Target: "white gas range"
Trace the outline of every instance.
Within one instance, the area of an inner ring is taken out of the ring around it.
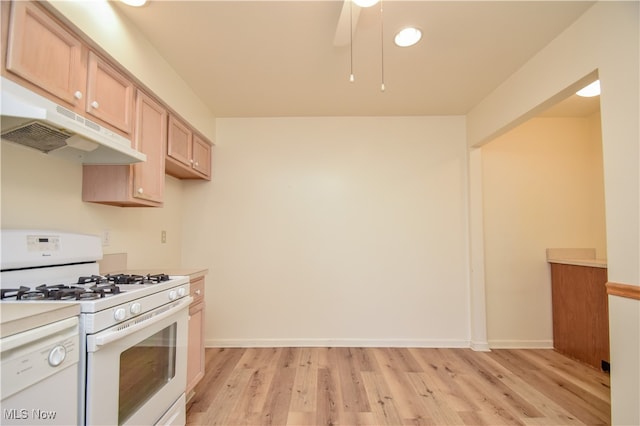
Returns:
[[[42,334],[39,328],[27,330],[20,334],[20,351],[2,351],[3,390],[2,395],[3,409],[26,410],[22,407],[6,407],[13,395],[5,394],[5,383],[21,381],[19,374],[4,370],[18,362],[30,362],[43,368],[43,377],[56,376],[59,359],[76,358],[78,367],[77,392],[78,396],[77,424],[184,424],[186,419],[184,392],[186,384],[187,332],[188,307],[191,301],[188,277],[160,275],[99,275],[98,260],[102,258],[101,240],[98,236],[39,230],[2,230],[1,277],[1,309],[13,306],[49,306],[56,303],[80,305],[80,313],[77,322],[78,345],[74,348],[73,339],[66,335],[49,343],[51,348],[33,348],[40,356],[27,356],[26,361],[17,358],[33,352],[28,350],[33,340],[29,337]],[[60,388],[42,389],[44,378],[27,387],[6,386],[15,393],[30,394],[39,399],[48,392],[60,392]],[[2,335],[2,347],[7,339],[17,340],[16,336]],[[19,417],[20,411],[9,411],[11,417]],[[67,368],[69,363],[59,362]]]

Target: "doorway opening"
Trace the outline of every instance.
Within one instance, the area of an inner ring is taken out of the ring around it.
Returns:
[[[549,248],[594,248],[598,258],[606,258],[606,241],[601,123],[599,98],[580,98],[572,93],[534,117],[496,138],[482,147],[482,182],[484,229],[485,289],[487,320],[487,336],[490,348],[553,348],[551,277],[545,251]]]

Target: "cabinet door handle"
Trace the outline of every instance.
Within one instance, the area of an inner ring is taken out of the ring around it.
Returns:
[[[195,295],[199,296],[201,294],[201,290],[199,289],[198,288],[195,292]]]
[[[78,99],[82,99],[83,95],[81,91],[76,91],[74,94],[74,98],[80,100]]]
[[[143,188],[138,188],[137,192],[139,193],[137,194],[142,194],[144,193]]]
[[[198,165],[200,164],[196,161],[194,165],[196,167],[200,166]]]
[[[98,109],[99,107],[99,103],[96,101],[92,101],[90,105],[95,109]]]

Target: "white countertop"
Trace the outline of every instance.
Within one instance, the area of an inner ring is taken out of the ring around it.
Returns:
[[[80,315],[80,304],[75,302],[7,301],[0,302],[0,337],[5,337],[68,318]]]
[[[176,267],[169,268],[165,267],[136,268],[128,268],[127,253],[116,253],[112,254],[105,254],[100,262],[100,273],[103,275],[108,274],[134,274],[138,275],[155,274],[163,273],[172,276],[189,276],[191,280],[204,276],[208,273],[208,269],[204,268]]]
[[[551,263],[571,265],[592,267],[603,268],[607,268],[607,259],[548,259],[548,262]]]
[[[592,248],[549,248],[546,250],[547,256],[547,262],[551,263],[602,268],[607,268],[607,259],[596,258],[596,249]]]

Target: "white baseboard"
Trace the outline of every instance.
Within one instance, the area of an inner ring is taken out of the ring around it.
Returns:
[[[472,341],[470,346],[472,350],[480,352],[488,352],[491,350],[489,345],[487,341],[481,342],[474,342]]]
[[[262,348],[267,347],[407,347],[430,348],[470,348],[475,351],[491,351],[491,349],[553,349],[553,340],[491,340],[487,342],[470,342],[466,340],[395,339],[328,339],[208,339],[204,342],[207,348],[222,348],[241,347],[245,348],[256,347]]]
[[[432,340],[420,339],[416,340],[408,339],[208,339],[204,341],[207,348],[252,347],[408,347],[431,348],[470,348],[470,342],[465,340]]]
[[[489,340],[489,347],[492,349],[553,349],[553,340]]]

